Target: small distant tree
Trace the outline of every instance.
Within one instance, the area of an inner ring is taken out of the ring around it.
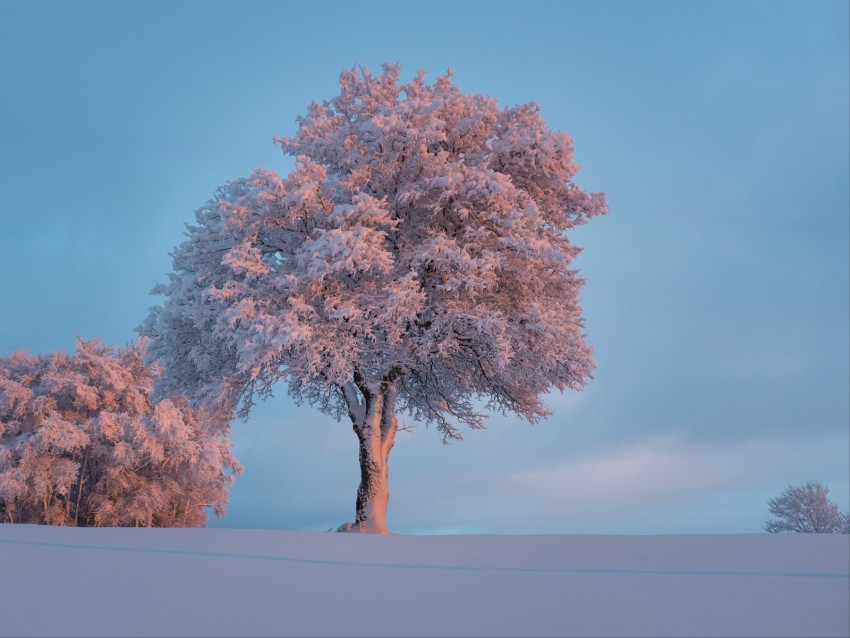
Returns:
[[[790,486],[778,497],[769,501],[769,512],[776,517],[765,522],[764,529],[770,533],[786,532],[809,533],[850,533],[848,515],[840,512],[838,506],[828,498],[829,489],[818,482],[807,482],[806,484],[794,487]]]
[[[572,181],[578,170],[569,135],[549,129],[534,102],[503,110],[487,95],[464,95],[447,74],[428,85],[422,72],[409,84],[399,85],[400,66],[385,65],[380,76],[354,69],[340,75],[341,93],[331,100],[312,103],[294,136],[277,140],[285,152],[296,158],[296,169],[285,178],[265,169],[227,184],[198,213],[185,241],[174,252],[170,281],[154,290],[166,298],[141,327],[164,366],[163,390],[184,392],[242,417],[281,380],[297,401],[306,401],[339,418],[347,414],[359,441],[361,477],[351,531],[387,532],[388,458],[398,428],[397,413],[403,411],[422,423],[433,423],[446,439],[460,439],[459,424],[482,429],[485,416],[478,407],[517,415],[534,422],[548,414],[542,399],[549,390],[582,389],[593,370],[592,351],[585,342],[578,296],[583,282],[572,262],[579,252],[566,233],[608,210],[604,194],[585,192]]]
[[[0,522],[87,526],[141,526],[178,527],[203,526],[207,521],[206,507],[223,515],[233,474],[242,471],[227,442],[227,426],[210,418],[204,411],[192,408],[185,397],[173,396],[154,404],[150,396],[157,369],[145,364],[143,348],[135,347],[122,350],[101,346],[99,342],[80,340],[75,354],[30,355],[24,351],[0,358]]]

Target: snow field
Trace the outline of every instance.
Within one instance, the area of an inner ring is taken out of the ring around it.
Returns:
[[[845,535],[587,536],[377,536],[277,530],[84,528],[4,525],[0,526],[2,636],[804,636],[848,636],[850,632],[850,537]]]

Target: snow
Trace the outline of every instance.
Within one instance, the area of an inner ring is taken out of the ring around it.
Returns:
[[[850,632],[850,535],[790,534],[641,536],[554,535],[548,536],[380,536],[299,531],[218,529],[70,528],[25,525],[0,525],[1,605],[0,636],[80,635],[93,636],[848,636]]]

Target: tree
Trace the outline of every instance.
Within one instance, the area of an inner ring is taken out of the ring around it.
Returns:
[[[347,414],[358,438],[361,476],[352,531],[387,532],[388,458],[398,426],[396,414],[402,410],[418,421],[435,424],[445,441],[462,438],[458,426],[484,427],[485,410],[515,414],[533,423],[548,414],[541,396],[552,388],[580,390],[593,370],[592,351],[585,343],[578,293],[583,282],[571,264],[579,251],[565,235],[568,230],[608,211],[603,193],[586,193],[572,182],[577,171],[570,136],[549,130],[534,103],[501,110],[488,95],[463,95],[448,74],[427,85],[422,70],[410,84],[399,85],[400,66],[386,64],[379,76],[364,69],[342,72],[338,97],[311,104],[294,137],[275,139],[285,152],[296,157],[296,168],[285,179],[266,169],[227,184],[200,210],[183,243],[175,250],[169,282],[154,289],[166,301],[153,309],[140,331],[152,339],[151,354],[164,363],[163,391],[191,393],[195,401],[246,418],[256,398],[268,396],[278,381],[286,382],[290,395],[339,418]]]
[[[122,351],[100,345],[99,341],[79,340],[76,354],[31,355],[23,351],[0,359],[0,522],[90,526],[203,526],[207,520],[206,507],[223,515],[229,486],[241,467],[230,451],[226,423],[216,421],[203,411],[192,408],[185,397],[173,396],[154,404],[150,395],[158,370],[144,364],[144,348],[132,347]]]
[[[769,511],[777,519],[765,521],[764,529],[770,533],[785,532],[814,533],[850,533],[848,526],[848,515],[840,512],[837,505],[828,498],[829,489],[818,482],[807,482],[806,484],[794,487],[790,486],[776,498],[769,501]]]

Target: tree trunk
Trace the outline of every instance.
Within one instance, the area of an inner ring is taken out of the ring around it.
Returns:
[[[80,470],[80,475],[77,487],[76,502],[74,523],[75,527],[80,525],[79,519],[81,500],[88,457],[89,453],[89,449],[87,447],[85,454]]]
[[[355,522],[339,527],[343,531],[383,534],[390,533],[385,522],[389,497],[388,476],[388,458],[398,426],[395,411],[397,388],[396,381],[382,381],[371,383],[346,384],[343,390],[347,400],[354,430],[358,438],[361,479],[357,492]],[[361,392],[358,398],[355,387]]]

